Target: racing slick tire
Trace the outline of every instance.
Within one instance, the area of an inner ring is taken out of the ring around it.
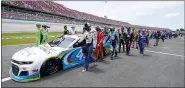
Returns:
[[[61,70],[62,68],[62,63],[60,59],[52,58],[53,59],[48,59],[50,60],[46,61],[46,63],[45,63],[41,66],[41,70],[40,71],[41,77],[50,75],[55,73]]]

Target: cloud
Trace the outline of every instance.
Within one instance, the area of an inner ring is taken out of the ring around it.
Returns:
[[[167,27],[176,28],[176,27],[184,25],[185,24],[174,24],[180,21],[181,23],[184,22],[184,19],[182,19],[184,14],[184,1],[107,1],[107,3],[104,2],[106,1],[53,1],[62,4],[67,7],[73,9],[84,12],[92,14],[103,17],[104,16],[106,15],[109,19],[120,20],[118,21],[128,22],[132,24],[139,25],[144,25],[153,26],[153,25],[157,27]],[[173,17],[173,21],[169,21],[162,19],[165,18],[170,18]],[[177,13],[170,13],[172,12],[179,12]]]
[[[143,12],[136,12],[136,16],[142,16],[151,15],[149,13]]]
[[[153,25],[148,25],[151,27],[156,27]]]
[[[166,18],[175,17],[180,15],[180,13],[169,13],[164,16]]]

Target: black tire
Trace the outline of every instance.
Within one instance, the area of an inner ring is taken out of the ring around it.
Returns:
[[[51,59],[47,61],[46,62],[46,63],[41,66],[41,71],[40,69],[41,77],[50,75],[55,73],[61,70],[62,66],[61,60],[60,59],[56,59],[54,58],[52,59]]]

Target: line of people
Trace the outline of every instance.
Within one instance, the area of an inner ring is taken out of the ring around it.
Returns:
[[[103,43],[106,42],[110,41],[111,47],[111,60],[113,60],[115,56],[116,58],[118,53],[121,53],[121,50],[123,50],[123,52],[126,52],[126,55],[130,55],[130,47],[135,48],[140,50],[140,55],[143,56],[145,47],[149,47],[150,40],[152,39],[156,39],[154,46],[158,46],[159,39],[160,39],[161,37],[163,42],[163,37],[164,35],[164,39],[171,39],[171,32],[163,31],[153,31],[142,29],[138,30],[138,32],[135,28],[127,27],[122,27],[121,30],[119,29],[116,30],[114,27],[109,28],[105,27],[104,29],[101,29],[99,26],[95,27],[96,33],[92,32],[90,27],[89,24],[86,23],[83,29],[83,32],[84,36],[82,40],[86,40],[86,45],[83,49],[83,52],[86,58],[85,59],[84,69],[83,72],[88,71],[89,69],[88,67],[90,62],[102,61],[104,57],[105,52],[103,47]],[[94,58],[91,56],[93,52],[93,45],[95,48],[95,52],[94,54],[95,58]]]
[[[144,52],[145,42],[147,38],[147,36],[144,29],[143,31],[142,29],[141,33],[138,34],[134,28],[132,31],[134,32],[131,32],[131,30],[130,26],[129,28],[125,27],[121,28],[121,32],[118,30],[117,32],[114,27],[110,28],[109,29],[111,30],[107,31],[107,27],[106,29],[105,27],[103,31],[98,25],[95,29],[96,29],[96,32],[94,33],[92,32],[90,27],[88,23],[87,23],[84,25],[83,32],[84,30],[83,35],[84,35],[82,39],[79,42],[85,41],[86,44],[85,45],[82,49],[85,56],[84,70],[81,70],[84,72],[89,70],[89,68],[88,67],[90,62],[102,61],[104,55],[103,48],[103,41],[105,42],[106,42],[110,41],[111,47],[112,45],[111,52],[111,60],[113,60],[113,57],[116,57],[118,53],[118,49],[119,49],[119,54],[121,49],[121,44],[124,52],[125,50],[125,44],[126,46],[126,55],[129,55],[130,53],[130,49],[132,43],[132,49],[136,45],[136,48],[140,47],[140,52],[143,57]],[[93,52],[93,44],[95,44],[95,52],[94,54],[95,58],[94,58],[91,56]],[[126,33],[125,30],[125,29],[127,29]],[[106,38],[105,41],[104,40],[104,38]],[[136,44],[134,44],[135,42]],[[94,42],[96,43],[93,43]]]
[[[137,31],[135,28],[127,27],[122,27],[121,29],[117,29],[117,31],[114,27],[108,28],[109,27],[104,27],[104,29],[101,29],[99,26],[95,27],[96,32],[93,32],[89,23],[86,23],[83,28],[83,37],[77,42],[82,42],[86,45],[83,47],[82,48],[83,54],[85,55],[85,59],[84,68],[82,71],[84,72],[89,70],[89,63],[91,62],[95,62],[95,65],[97,61],[102,61],[104,57],[105,53],[104,46],[103,48],[104,43],[109,41],[111,45],[111,60],[113,60],[115,56],[116,58],[118,53],[121,53],[121,49],[124,52],[126,52],[126,55],[130,56],[130,47],[135,48],[140,50],[140,55],[143,56],[144,54],[144,49],[145,47],[149,47],[149,43],[150,39],[156,39],[154,46],[158,46],[159,39],[161,38],[164,43],[164,39],[171,39],[172,34],[171,36],[170,32],[164,31],[151,31],[143,29]],[[38,31],[37,36],[37,44],[39,45],[47,42],[47,34],[45,34],[49,31],[47,30],[49,27],[45,25],[37,24]],[[70,34],[71,34],[67,29],[67,26],[64,26],[64,31],[63,35]],[[74,32],[72,34],[76,34],[75,29],[75,27],[71,27]],[[93,49],[94,48],[95,48],[94,55],[94,57],[92,57]],[[44,31],[43,29],[45,29],[45,33]]]

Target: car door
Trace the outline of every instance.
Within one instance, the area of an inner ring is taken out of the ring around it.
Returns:
[[[75,56],[75,52],[76,54],[79,50],[80,49],[71,47],[76,41],[76,39],[74,38],[69,37],[65,37],[65,39],[57,46],[60,47],[61,47],[67,50],[63,51],[64,53],[62,54],[64,54],[62,58],[63,66],[63,68],[64,70],[69,68],[76,67],[74,66],[78,65],[78,60]]]
[[[85,61],[84,57],[85,59],[83,52],[82,51],[82,47],[86,46],[85,45],[83,42],[79,43],[78,40],[75,44],[74,42],[73,49],[77,50],[73,53],[73,57],[76,59],[76,62],[79,66],[79,64],[83,64]]]

